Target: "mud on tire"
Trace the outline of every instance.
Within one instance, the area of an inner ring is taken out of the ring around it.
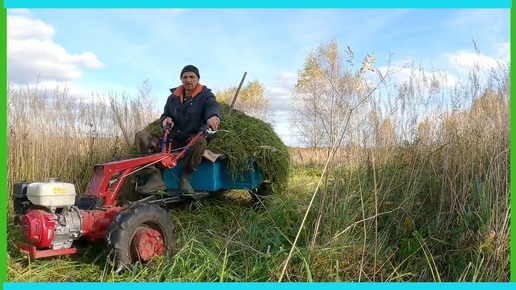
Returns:
[[[165,254],[173,250],[176,240],[175,231],[175,227],[167,211],[158,206],[147,204],[141,204],[127,209],[117,214],[114,219],[109,229],[106,237],[108,248],[108,258],[115,270],[119,271],[126,267],[130,267],[140,260],[135,250],[134,240],[137,232],[143,228],[151,229],[159,232],[164,245],[163,253]]]

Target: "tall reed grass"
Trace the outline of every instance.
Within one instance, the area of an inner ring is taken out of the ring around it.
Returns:
[[[112,273],[106,263],[102,244],[82,247],[76,256],[31,261],[14,250],[13,241],[20,237],[20,229],[9,227],[8,280],[13,281],[371,281],[509,281],[510,190],[509,169],[510,98],[509,75],[510,64],[500,63],[498,67],[489,70],[473,69],[469,78],[453,85],[434,81],[430,87],[424,78],[412,78],[390,97],[398,102],[379,110],[381,100],[373,98],[369,107],[371,111],[362,115],[367,137],[339,148],[338,153],[328,160],[328,149],[291,148],[292,166],[288,187],[284,192],[266,198],[261,206],[256,207],[246,192],[231,192],[221,197],[198,202],[170,210],[179,230],[177,253],[123,273]],[[56,177],[84,186],[90,177],[91,165],[128,153],[126,142],[134,132],[142,128],[157,117],[147,106],[146,98],[110,97],[92,102],[81,101],[61,88],[49,93],[26,88],[9,90],[8,182]],[[431,108],[442,108],[435,114],[424,113]]]

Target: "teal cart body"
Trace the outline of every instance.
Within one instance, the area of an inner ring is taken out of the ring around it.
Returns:
[[[228,169],[228,158],[219,158],[214,162],[203,158],[196,171],[192,173],[190,182],[193,188],[197,191],[213,192],[223,190],[231,190],[242,189],[253,190],[259,187],[264,181],[263,175],[256,163],[250,157],[248,169],[242,174],[235,174]],[[168,191],[174,191],[178,189],[178,181],[183,165],[183,159],[180,159],[176,167],[163,170],[163,178]]]

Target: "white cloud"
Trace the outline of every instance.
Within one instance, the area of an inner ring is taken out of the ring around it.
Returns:
[[[275,116],[274,128],[277,133],[284,143],[288,146],[299,146],[299,143],[297,139],[296,134],[292,127],[290,120],[290,115],[288,111],[280,111]]]
[[[292,72],[282,72],[277,76],[275,77],[271,85],[266,88],[268,94],[271,102],[271,111],[274,113],[273,122],[275,130],[281,138],[284,143],[289,146],[295,146],[297,145],[295,136],[291,129],[290,115],[291,111],[291,102],[293,89],[297,79],[297,74]]]
[[[281,85],[292,86],[297,82],[297,74],[294,72],[281,72],[281,74],[276,78],[275,82],[277,85]]]
[[[11,83],[16,84],[33,84],[37,82],[65,82],[80,78],[82,74],[82,69],[89,68],[97,69],[102,67],[102,64],[92,52],[87,52],[79,54],[73,54],[69,52],[62,46],[54,42],[55,31],[53,27],[40,20],[33,19],[29,16],[13,15],[8,15],[7,20],[7,56],[8,78]]]
[[[391,76],[391,80],[397,85],[401,85],[412,77],[420,81],[424,79],[423,75],[428,79],[433,75],[441,83],[442,87],[453,87],[463,78],[467,78],[468,73],[476,66],[481,70],[484,70],[499,66],[499,61],[510,61],[510,43],[501,43],[493,45],[494,49],[490,56],[464,49],[455,52],[443,53],[444,65],[441,69],[431,71],[426,69],[433,66],[422,66],[421,68],[416,65],[410,66],[414,63],[414,59],[406,59],[402,61],[398,61],[389,67],[389,71],[394,72]],[[387,70],[387,66],[383,66],[378,68],[383,75]]]
[[[297,80],[297,74],[290,72],[283,72],[278,76],[276,77],[271,85],[267,87],[267,91],[271,101],[271,109],[274,111],[284,111],[290,109],[290,103],[292,96],[294,86]]]
[[[79,55],[66,55],[70,57],[71,61],[78,65],[85,66],[83,67],[90,68],[102,68],[103,64],[97,59],[96,55],[91,52],[86,52]]]
[[[36,39],[45,40],[53,38],[55,34],[54,28],[40,20],[31,19],[26,16],[16,15],[7,15],[7,36],[8,40],[32,39]]]
[[[509,61],[510,59],[510,43],[506,42],[508,43],[500,43],[495,45],[498,55],[500,59]]]
[[[109,93],[95,91],[91,89],[78,86],[70,83],[58,81],[41,81],[31,84],[9,84],[9,90],[19,91],[22,92],[27,90],[36,91],[40,94],[44,95],[48,98],[51,98],[57,94],[71,97],[75,101],[82,103],[91,103],[108,105],[110,104]]]
[[[486,69],[494,67],[498,65],[496,58],[490,57],[465,50],[458,51],[460,52],[446,54],[445,56],[449,65],[453,68],[457,70],[462,73],[468,73],[474,66],[478,65],[480,69]]]
[[[396,66],[392,66],[388,68],[384,66],[377,68],[384,76],[389,68],[389,72],[394,72],[389,76],[390,80],[394,82],[395,85],[401,85],[408,81],[412,78],[421,82],[429,84],[431,79],[434,79],[438,81],[441,87],[453,87],[458,83],[458,78],[452,74],[444,71],[437,71],[433,72],[424,70],[420,71],[420,70],[405,66],[400,67]]]

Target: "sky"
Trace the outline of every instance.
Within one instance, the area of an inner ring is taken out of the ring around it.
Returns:
[[[238,86],[244,72],[248,72],[245,80],[258,80],[264,85],[271,104],[274,128],[285,144],[295,146],[297,142],[289,120],[293,86],[297,79],[297,75],[310,51],[333,38],[343,51],[348,45],[353,51],[358,63],[369,53],[374,54],[379,68],[386,65],[391,54],[391,66],[401,66],[411,61],[445,70],[451,79],[464,76],[477,60],[489,66],[499,60],[510,60],[510,9],[214,9],[7,9],[7,58],[8,80],[11,85],[32,85],[36,83],[53,89],[58,84],[65,84],[73,94],[89,96],[93,93],[125,92],[134,96],[145,79],[152,83],[152,94],[157,110],[162,110],[171,88],[180,84],[179,73],[186,64],[193,64],[200,69],[200,82],[215,91]],[[396,76],[402,81],[408,74],[402,71]],[[473,39],[480,50],[480,56],[474,51]]]

